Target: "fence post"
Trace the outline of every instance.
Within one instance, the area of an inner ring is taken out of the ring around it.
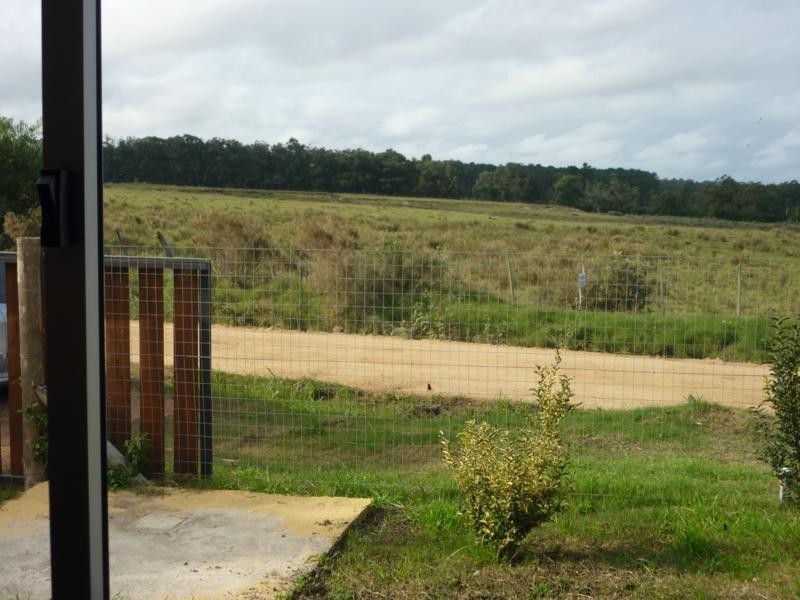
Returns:
[[[140,398],[140,430],[147,435],[149,442],[145,465],[148,475],[163,476],[165,459],[164,441],[164,330],[163,269],[139,267],[139,284]]]
[[[42,303],[41,282],[41,248],[39,238],[18,238],[17,243],[20,344],[20,367],[21,406],[23,414],[28,411],[46,411],[35,394],[35,386],[44,384]],[[35,446],[42,433],[38,424],[29,415],[23,417],[23,461],[25,485],[26,489],[44,479],[44,468],[42,462],[37,459]]]

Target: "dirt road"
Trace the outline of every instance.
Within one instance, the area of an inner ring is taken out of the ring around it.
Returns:
[[[294,378],[307,377],[379,392],[393,391],[423,395],[461,395],[478,399],[527,399],[535,382],[534,365],[552,362],[553,350],[434,340],[411,340],[393,337],[367,336],[336,333],[309,333],[273,329],[214,326],[212,332],[212,369],[234,373]],[[690,394],[718,403],[746,409],[761,402],[766,366],[715,360],[671,359],[574,351],[563,351],[563,372],[574,378],[573,389],[584,408],[630,408],[684,403]],[[165,333],[166,363],[172,365],[172,326],[167,324]],[[131,350],[134,361],[138,360],[138,323],[133,322],[131,328]]]

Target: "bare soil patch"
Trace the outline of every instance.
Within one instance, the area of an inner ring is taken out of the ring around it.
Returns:
[[[400,393],[424,396],[463,396],[475,399],[525,400],[531,397],[530,389],[535,383],[535,365],[553,362],[554,350],[436,340],[413,340],[395,337],[292,331],[269,328],[245,328],[214,325],[212,332],[212,366],[215,370],[247,375],[309,378],[341,384],[379,393]],[[680,359],[562,350],[563,371],[574,379],[573,386],[577,400],[585,408],[621,409],[681,404],[691,395],[726,406],[745,408],[758,405],[763,398],[764,379],[768,373],[767,365],[727,362],[716,359]],[[166,364],[172,366],[173,331],[171,323],[165,326]],[[131,352],[135,362],[139,359],[138,323],[131,322]]]

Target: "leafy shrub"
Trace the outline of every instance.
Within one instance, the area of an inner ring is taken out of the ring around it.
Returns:
[[[40,465],[46,466],[48,458],[48,417],[47,408],[39,402],[33,402],[22,407],[21,411],[24,417],[28,420],[35,426],[37,435],[31,442],[34,460]]]
[[[246,289],[256,287],[268,278],[274,278],[277,265],[281,263],[281,253],[273,244],[262,223],[254,220],[245,213],[230,213],[222,211],[214,211],[194,217],[191,222],[193,241],[196,245],[210,250],[213,267],[217,276],[227,279],[235,288]]]
[[[441,299],[432,299],[430,295],[426,294],[413,305],[408,324],[410,334],[413,339],[458,339],[458,324],[454,322],[454,318],[450,309]]]
[[[323,222],[301,226],[297,236],[298,243],[309,244],[300,250],[306,261],[305,273],[310,290],[325,297],[326,317],[351,330],[369,330],[371,325],[382,322],[401,323],[410,317],[414,306],[442,275],[444,265],[432,254],[407,253],[397,242],[386,240],[380,248],[367,250],[359,249],[357,232],[347,228],[340,219],[329,218]]]
[[[128,487],[133,483],[146,467],[146,457],[151,447],[151,443],[146,433],[133,433],[124,443],[122,454],[125,460],[125,464],[120,464],[109,468],[107,472],[107,487],[112,490]]]
[[[41,223],[41,208],[36,206],[23,213],[6,212],[3,221],[3,231],[8,240],[4,242],[5,246],[14,249],[14,240],[20,237],[37,237],[40,235]]]
[[[800,502],[800,372],[800,319],[783,319],[775,320],[770,352],[771,372],[765,386],[766,398],[759,407],[760,429],[765,438],[761,457],[769,464],[784,486],[784,499],[796,503]],[[769,407],[774,414],[768,414]]]
[[[441,434],[444,461],[452,471],[466,502],[466,516],[477,534],[480,542],[493,545],[501,556],[512,554],[530,531],[545,521],[561,506],[561,481],[567,465],[567,450],[562,440],[560,423],[572,405],[568,404],[573,397],[569,377],[559,374],[560,356],[557,352],[555,364],[545,367],[537,366],[538,384],[534,391],[536,409],[528,414],[528,426],[513,432],[496,428],[485,422],[470,421],[462,432],[457,435],[459,447],[455,450],[447,438]]]
[[[589,308],[618,312],[642,310],[649,304],[654,287],[647,264],[629,259],[618,258],[610,262],[604,274],[596,281],[587,287],[585,307]]]

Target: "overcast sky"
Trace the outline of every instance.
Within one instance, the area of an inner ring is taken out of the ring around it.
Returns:
[[[104,0],[104,129],[111,137],[182,134],[278,142],[294,137],[305,143],[332,148],[396,149],[411,158],[430,152],[435,158],[498,163],[513,162],[641,168],[669,177],[714,179],[725,173],[741,180],[778,181],[800,179],[800,6],[799,0],[405,0],[398,2],[371,0]],[[0,0],[0,115],[33,121],[41,115],[39,1]]]

